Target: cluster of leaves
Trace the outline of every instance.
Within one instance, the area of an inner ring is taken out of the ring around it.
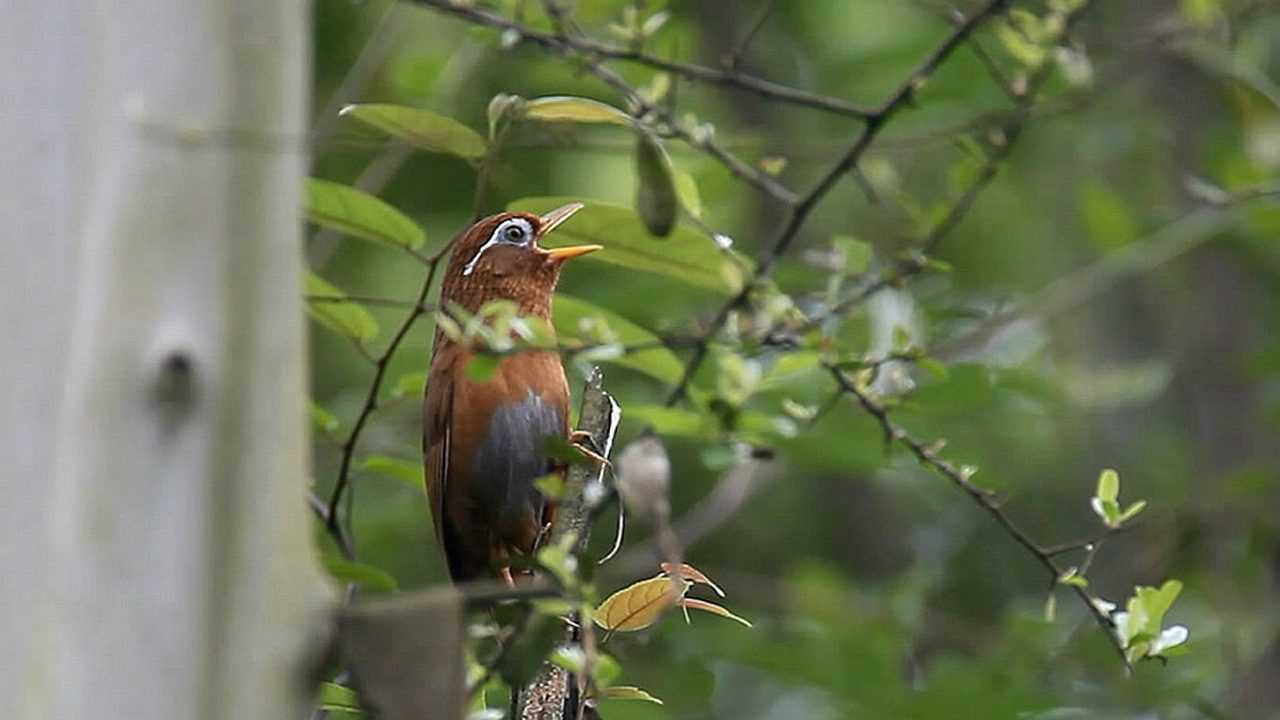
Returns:
[[[1091,600],[1097,609],[1111,621],[1116,636],[1130,663],[1145,659],[1164,659],[1185,653],[1189,630],[1181,624],[1163,628],[1163,618],[1183,589],[1182,582],[1171,578],[1159,587],[1138,586],[1122,611],[1117,611],[1117,605],[1095,596]],[[1090,505],[1103,524],[1108,534],[1124,529],[1147,505],[1146,500],[1137,500],[1121,510],[1118,500],[1120,489],[1119,475],[1115,470],[1107,469],[1100,473],[1095,494],[1090,500]],[[1084,589],[1088,587],[1087,567],[1107,534],[1081,547],[1088,553],[1084,566],[1072,566],[1059,576],[1058,583]],[[1045,615],[1052,619],[1054,607],[1051,594]]]
[[[636,686],[619,686],[614,684],[621,672],[620,663],[602,650],[616,633],[631,633],[649,629],[672,607],[681,607],[686,623],[691,622],[689,610],[698,610],[732,620],[749,628],[751,623],[715,602],[687,596],[696,585],[706,586],[722,598],[725,592],[702,572],[687,563],[661,563],[661,573],[618,590],[597,604],[591,601],[592,587],[577,577],[575,559],[560,547],[548,547],[539,552],[539,562],[565,584],[566,592],[581,598],[578,602],[551,602],[537,606],[540,612],[562,615],[575,611],[605,633],[589,653],[586,643],[558,645],[550,652],[551,662],[581,677],[589,678],[589,692],[608,699],[641,700],[662,704],[662,700]],[[513,685],[526,678],[508,677]]]

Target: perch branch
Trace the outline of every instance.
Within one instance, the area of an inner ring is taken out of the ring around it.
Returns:
[[[590,463],[573,465],[567,475],[563,495],[547,543],[553,546],[572,541],[575,554],[581,556],[587,543],[594,506],[603,495],[602,489],[605,467]],[[514,716],[520,720],[564,720],[577,718],[586,686],[581,677],[577,683],[577,707],[570,708],[573,684],[568,671],[547,661],[529,684],[513,694]],[[609,457],[621,415],[620,407],[603,388],[603,374],[595,368],[587,379],[582,402],[578,430],[589,434],[601,456]],[[581,632],[590,632],[589,619],[580,623]],[[567,639],[574,640],[577,633],[571,630]]]

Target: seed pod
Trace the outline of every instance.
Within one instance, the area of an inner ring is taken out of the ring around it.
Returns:
[[[669,235],[675,223],[678,205],[670,160],[657,137],[648,131],[638,130],[635,158],[638,180],[635,204],[636,210],[650,233],[660,237]]]

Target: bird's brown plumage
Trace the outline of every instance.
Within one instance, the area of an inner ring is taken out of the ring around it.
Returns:
[[[424,466],[427,490],[437,537],[444,551],[451,576],[457,582],[493,575],[510,564],[511,555],[530,553],[543,525],[550,522],[551,509],[533,486],[533,481],[553,468],[542,449],[548,435],[568,437],[569,391],[558,353],[546,351],[526,351],[503,357],[493,375],[482,383],[469,378],[465,369],[476,351],[437,330],[424,403]],[[539,247],[536,240],[580,208],[575,204],[541,217],[522,213],[503,213],[478,221],[458,238],[441,287],[442,304],[453,303],[474,314],[491,300],[515,301],[519,314],[550,320],[551,300],[563,260],[597,248],[593,245],[547,251]],[[512,227],[530,236],[524,244],[511,241]]]

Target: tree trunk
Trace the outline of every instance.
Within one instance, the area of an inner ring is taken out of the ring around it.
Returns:
[[[308,91],[308,4],[299,0],[151,0],[124,3],[84,0],[20,0],[0,26],[0,82],[11,98],[0,143],[6,167],[0,175],[0,288],[5,324],[0,369],[5,385],[0,443],[7,479],[0,509],[0,568],[7,580],[0,625],[8,649],[0,663],[0,695],[16,700],[16,717],[301,718],[310,668],[330,600],[313,558],[303,500],[308,473],[298,211]]]

